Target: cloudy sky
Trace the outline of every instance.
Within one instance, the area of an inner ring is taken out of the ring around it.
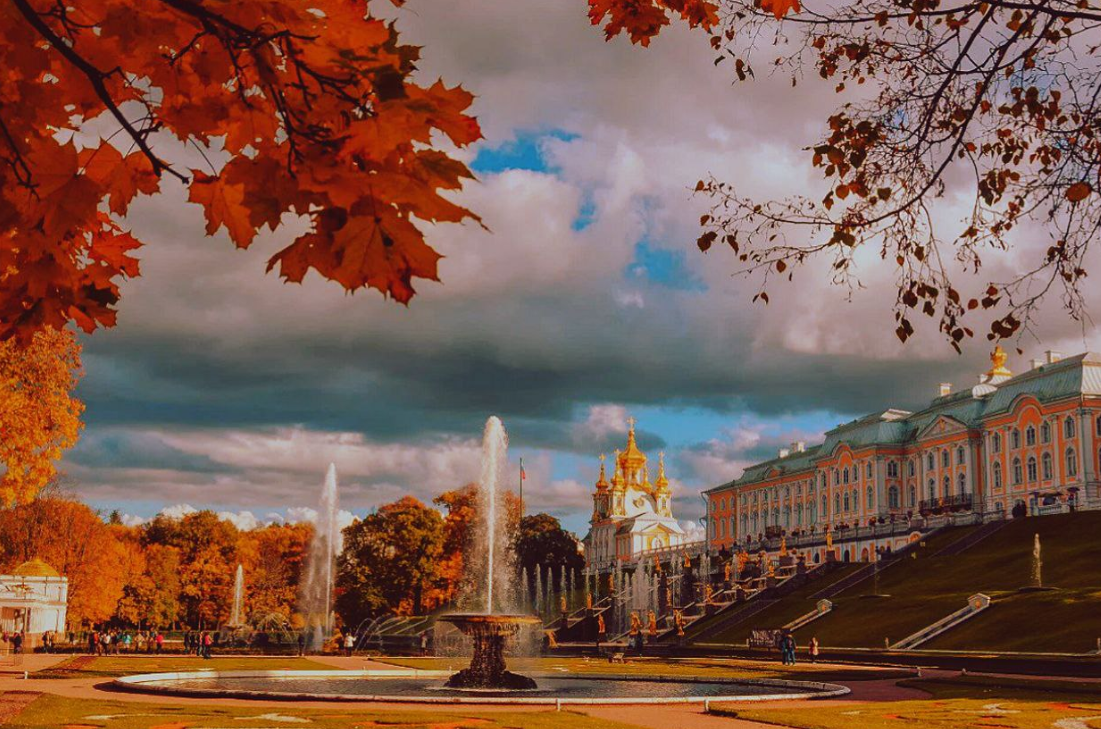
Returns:
[[[769,307],[750,303],[756,283],[736,276],[735,262],[718,250],[704,257],[693,245],[704,202],[690,195],[696,180],[712,172],[764,197],[818,189],[803,148],[817,139],[834,99],[829,89],[773,77],[732,87],[726,65],[715,66],[706,36],[675,27],[644,50],[619,39],[609,44],[588,23],[583,0],[460,0],[448,3],[412,3],[394,12],[406,40],[423,46],[422,81],[440,77],[473,90],[486,141],[462,153],[480,177],[456,199],[482,215],[492,234],[472,225],[430,229],[429,240],[443,254],[440,285],[421,281],[419,297],[406,309],[367,291],[351,296],[314,276],[298,287],[264,274],[265,259],[294,235],[292,228],[261,237],[249,252],[235,251],[224,234],[205,238],[201,210],[166,180],[165,194],[135,203],[129,223],[144,242],[141,278],[126,283],[118,328],[87,338],[81,395],[88,404],[85,436],[63,465],[75,490],[96,506],[140,517],[183,505],[267,518],[300,516],[316,502],[326,465],[337,463],[343,507],[358,515],[409,492],[423,499],[476,479],[484,419],[497,413],[510,431],[512,472],[524,456],[528,507],[557,514],[578,534],[586,529],[599,453],[622,445],[628,415],[638,418],[641,444],[655,456],[664,449],[680,519],[697,519],[702,512],[699,490],[738,476],[743,467],[793,440],[813,441],[835,423],[884,406],[915,407],[930,398],[941,380],[968,385],[986,366],[986,340],[970,343],[959,357],[932,330],[903,348],[892,334],[893,270],[863,260],[865,288],[849,297],[811,269],[773,293]],[[1021,340],[1026,358],[1048,347],[1072,352],[1101,348],[1097,335],[1065,317],[1054,302],[1036,339]],[[1014,270],[1018,252],[989,261],[994,269]],[[1033,233],[1021,247],[1047,245],[1042,235]]]

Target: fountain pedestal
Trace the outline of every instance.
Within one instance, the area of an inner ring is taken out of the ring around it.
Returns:
[[[506,639],[516,634],[523,625],[533,625],[542,622],[538,617],[522,615],[476,614],[453,614],[442,616],[441,620],[453,624],[463,633],[473,638],[473,656],[469,667],[460,671],[449,678],[446,685],[452,688],[475,689],[535,689],[537,684],[531,678],[507,671],[503,653]]]

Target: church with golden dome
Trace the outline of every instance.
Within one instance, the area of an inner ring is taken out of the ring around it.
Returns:
[[[685,532],[673,516],[670,484],[665,474],[664,455],[660,453],[656,478],[651,483],[647,457],[636,444],[635,421],[630,419],[626,449],[615,451],[612,478],[608,480],[604,454],[600,459],[600,468],[593,495],[594,506],[590,531],[585,540],[586,559],[590,567],[598,569],[609,568],[616,562],[634,562],[649,552],[679,546],[685,542]]]

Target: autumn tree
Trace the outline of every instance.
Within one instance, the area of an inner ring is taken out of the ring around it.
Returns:
[[[433,503],[447,510],[444,522],[444,545],[441,566],[441,601],[452,601],[459,592],[472,593],[471,581],[480,581],[484,574],[479,565],[471,564],[469,556],[475,544],[475,530],[479,528],[478,484],[470,483],[456,489],[445,492],[434,499]],[[510,490],[502,493],[506,520],[505,533],[515,538],[520,520],[520,503],[518,495]]]
[[[425,593],[433,588],[439,579],[444,543],[444,524],[441,514],[409,495],[396,502],[382,506],[374,513],[344,529],[344,548],[338,560],[338,568],[336,609],[345,625],[354,626],[367,619],[389,612],[400,615],[420,614],[436,606],[425,602]]]
[[[297,599],[304,557],[308,551],[312,530],[311,524],[275,524],[241,533],[238,548],[238,554],[244,566],[245,578],[245,600],[248,613],[251,618],[261,618],[275,615],[289,621]]]
[[[122,567],[126,558],[125,550],[114,533],[91,508],[62,494],[51,492],[28,503],[0,510],[0,572],[34,558],[43,559],[69,580],[68,620],[73,625],[104,623],[113,616],[122,594],[126,576]]]
[[[791,280],[798,265],[824,258],[837,285],[859,286],[858,255],[867,248],[896,267],[896,334],[904,342],[914,333],[915,312],[934,318],[953,347],[975,332],[967,312],[987,312],[989,340],[1005,339],[1025,330],[1044,297],[1058,296],[1071,316],[1082,317],[1086,259],[1101,227],[1101,64],[1098,57],[1101,10],[1094,4],[1072,0],[1013,1],[872,0],[856,3],[785,0],[718,0],[720,18],[710,38],[717,62],[726,61],[737,83],[747,83],[764,67],[790,76],[793,87],[810,75],[826,81],[840,97],[838,108],[823,121],[823,135],[808,148],[809,163],[824,177],[823,195],[797,194],[783,200],[757,200],[721,170],[695,187],[714,204],[702,220],[701,251],[720,243],[741,262],[744,272],[760,274],[756,300],[768,303],[768,287],[776,277]],[[1013,273],[987,276],[982,270],[990,251],[1013,250],[1036,237],[1048,242],[1020,256]]]
[[[80,348],[71,332],[47,329],[34,334],[28,347],[18,347],[14,341],[0,341],[0,462],[4,470],[0,478],[0,506],[27,502],[58,474],[56,465],[64,450],[75,444],[82,426],[80,418],[84,405],[72,393],[81,374]]]
[[[224,228],[236,246],[249,247],[262,227],[277,228],[286,215],[306,217],[310,228],[268,260],[286,281],[301,282],[310,268],[350,291],[370,286],[403,303],[415,294],[413,278],[437,279],[438,254],[423,241],[422,224],[478,218],[440,193],[459,189],[471,172],[440,145],[465,146],[482,137],[476,120],[466,113],[473,96],[459,88],[415,80],[419,48],[402,43],[395,25],[376,16],[371,1],[321,0],[311,3],[257,0],[160,0],[137,4],[127,0],[92,0],[71,5],[54,0],[13,0],[0,6],[0,68],[4,68],[4,93],[0,111],[0,340],[73,321],[86,331],[115,324],[120,278],[140,274],[134,253],[141,243],[124,228],[124,218],[136,195],[159,193],[165,175],[187,186],[189,200],[202,207],[208,235]],[[187,167],[195,156],[204,161],[200,169]]]

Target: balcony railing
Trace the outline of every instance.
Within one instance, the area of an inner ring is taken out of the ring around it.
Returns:
[[[936,514],[941,513],[972,510],[973,504],[972,494],[963,494],[939,498],[924,500],[920,502],[920,510],[923,514],[927,514],[931,513]]]

